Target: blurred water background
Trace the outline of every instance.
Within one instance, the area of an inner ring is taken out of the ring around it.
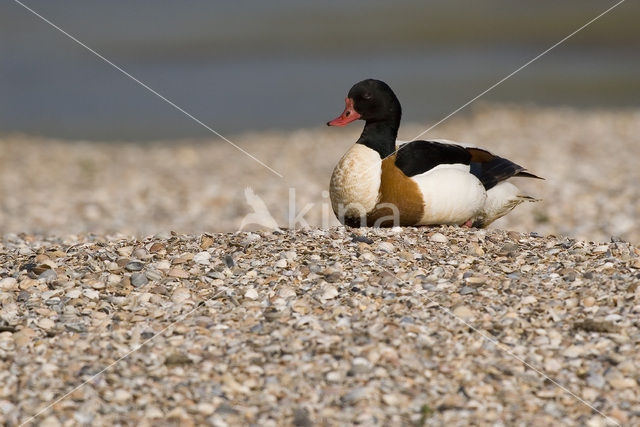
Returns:
[[[320,126],[342,112],[344,96],[354,82],[371,76],[387,81],[400,97],[407,120],[428,124],[445,115],[615,3],[593,0],[515,2],[506,0],[468,1],[339,1],[307,2],[288,0],[203,1],[79,0],[24,0],[28,5],[224,135],[245,130],[281,129]],[[210,133],[15,3],[7,0],[0,2],[0,133],[20,132],[55,137],[97,140],[166,140],[185,137],[211,137]],[[588,107],[637,107],[640,99],[640,2],[630,0],[515,76],[482,99],[488,101]]]

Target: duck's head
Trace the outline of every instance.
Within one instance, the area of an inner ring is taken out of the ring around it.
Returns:
[[[356,83],[350,90],[345,101],[346,106],[344,112],[337,118],[327,123],[328,126],[343,126],[358,119],[361,119],[367,122],[377,122],[388,121],[399,122],[401,114],[401,107],[397,98],[389,86],[380,80],[368,79]]]

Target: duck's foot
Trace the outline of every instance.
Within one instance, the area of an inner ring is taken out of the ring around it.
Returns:
[[[471,219],[465,222],[465,223],[461,225],[461,227],[470,228],[472,227],[473,223],[473,222]]]

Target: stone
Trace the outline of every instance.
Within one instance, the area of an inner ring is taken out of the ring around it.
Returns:
[[[362,357],[357,357],[353,359],[351,367],[351,371],[356,374],[362,373],[366,373],[370,371],[371,371],[371,363],[366,359]]]
[[[233,259],[233,256],[229,254],[225,254],[223,258],[223,260],[226,266],[231,269],[232,268],[235,266],[235,263]]]
[[[356,235],[357,234],[352,234],[352,241],[358,243],[372,244],[375,242],[374,241],[366,236]]]
[[[604,387],[606,383],[604,378],[601,375],[594,373],[588,376],[586,380],[588,385],[595,388],[600,389]]]
[[[93,289],[83,289],[82,294],[87,298],[91,300],[96,300],[99,298],[100,294],[99,292]]]
[[[55,326],[55,322],[52,320],[48,318],[41,318],[37,323],[37,325],[41,328],[45,330],[49,330],[53,328]]]
[[[137,288],[140,287],[145,286],[149,281],[147,277],[144,273],[133,273],[130,278],[130,282],[132,286]]]
[[[429,241],[433,242],[442,243],[447,243],[448,241],[448,239],[444,234],[436,232],[429,237]]]
[[[466,283],[470,285],[477,286],[486,284],[486,283],[488,279],[486,276],[470,276],[466,278],[465,279]]]
[[[246,299],[247,298],[252,300],[256,300],[259,298],[259,294],[258,293],[254,288],[250,288],[250,289],[246,291],[244,295]]]
[[[168,276],[176,278],[183,278],[185,279],[189,277],[189,274],[183,269],[179,267],[173,267],[175,268],[171,268],[167,274]]]
[[[174,303],[182,303],[191,298],[191,292],[187,289],[183,287],[179,287],[174,290],[172,294],[171,299]]]
[[[475,312],[468,307],[463,305],[459,305],[461,306],[456,307],[452,312],[454,316],[467,320],[467,319],[471,319],[475,317],[476,316]]]
[[[203,251],[194,255],[193,260],[196,264],[205,265],[209,265],[210,263],[211,255],[209,252]]]
[[[377,245],[377,249],[381,250],[382,251],[390,253],[394,251],[395,249],[394,245],[392,243],[388,242],[381,242]]]
[[[339,295],[339,293],[336,287],[332,285],[325,285],[322,291],[321,299],[324,300],[329,300],[334,298]]]
[[[461,288],[459,292],[462,295],[466,295],[471,294],[475,292],[475,289],[471,287],[467,286],[465,286]]]
[[[606,245],[601,245],[594,248],[592,252],[596,254],[606,253],[609,249],[609,246],[605,244]]]
[[[16,279],[11,277],[7,277],[0,280],[0,290],[7,291],[12,291],[17,289],[18,288],[18,284]]]
[[[125,269],[128,271],[133,272],[140,271],[145,267],[144,263],[137,261],[130,261],[125,265]]]
[[[37,279],[45,281],[47,283],[54,282],[57,278],[57,274],[55,270],[51,269],[47,269],[40,273]]]

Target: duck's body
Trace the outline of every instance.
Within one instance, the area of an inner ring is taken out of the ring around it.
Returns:
[[[517,164],[483,150],[440,141],[413,141],[396,148],[396,139],[401,113],[400,105],[390,88],[382,82],[375,80],[366,80],[355,85],[349,93],[344,114],[328,124],[341,126],[361,117],[367,121],[361,137],[340,160],[331,177],[330,193],[333,210],[340,221],[349,226],[407,226],[445,224],[472,225],[482,228],[507,213],[517,205],[532,198],[521,195],[516,186],[504,180],[514,176],[536,177]]]

